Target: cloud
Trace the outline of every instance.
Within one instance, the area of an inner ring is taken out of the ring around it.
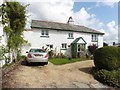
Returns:
[[[72,8],[73,10],[74,1],[72,0],[63,0],[65,1],[57,0],[44,0],[46,1],[42,0],[44,1],[40,0],[42,1],[34,0],[36,1],[31,0],[34,2],[20,1],[24,4],[30,4],[27,8],[27,10],[30,12],[26,15],[28,16],[29,14],[28,22],[31,22],[32,19],[43,20],[48,21],[52,21],[66,23],[69,17],[72,15],[73,11]],[[27,27],[31,26],[30,25],[30,23],[27,23]]]
[[[0,6],[3,2],[3,0],[0,0]]]
[[[89,14],[85,8],[84,7],[82,8],[78,11],[79,12],[73,13],[75,24],[83,25],[97,30],[106,34],[104,36],[104,41],[110,44],[112,44],[114,42],[118,42],[118,26],[115,22],[114,20],[110,22],[109,21],[106,25],[98,19],[97,19],[95,14]]]
[[[106,40],[106,39],[109,35],[108,31],[107,33],[105,29],[101,28],[99,31],[105,34],[104,36],[104,40]]]
[[[101,0],[97,2],[96,6],[98,6],[98,7],[102,5],[111,6],[109,7],[114,7],[115,4],[119,2],[119,0]]]
[[[116,21],[110,21],[112,22],[108,22],[106,25],[106,31],[105,29],[101,29],[101,31],[105,33],[104,37],[104,41],[110,44],[111,46],[113,42],[118,42],[118,25],[114,22]]]
[[[75,24],[79,24],[84,25],[91,28],[96,29],[100,30],[99,29],[103,26],[103,23],[99,21],[101,20],[97,19],[95,14],[89,14],[85,8],[84,7],[82,8],[78,11],[79,12],[73,13],[73,16],[75,20]]]
[[[72,15],[72,11],[74,3],[73,0],[64,0],[64,2],[60,0],[49,0],[46,2],[30,2],[30,6],[28,6],[28,10],[30,10],[31,16],[36,15],[34,18],[35,19],[43,20],[54,21],[62,22],[66,22],[69,16],[70,17]],[[33,19],[32,16],[31,18]]]
[[[112,21],[107,24],[108,31],[110,34],[109,39],[110,37],[110,41],[111,39],[114,40],[118,40],[118,25],[116,25],[115,21]]]

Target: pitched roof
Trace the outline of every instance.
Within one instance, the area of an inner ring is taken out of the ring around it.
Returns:
[[[77,43],[81,38],[83,40],[85,44],[87,44],[85,40],[81,37],[77,38],[71,43]]]
[[[103,35],[105,33],[102,33],[93,29],[83,26],[70,24],[66,23],[50,22],[46,21],[32,20],[31,28],[40,28],[49,29],[56,30],[60,30],[69,31],[67,30],[72,31],[74,31],[86,33],[94,33]]]

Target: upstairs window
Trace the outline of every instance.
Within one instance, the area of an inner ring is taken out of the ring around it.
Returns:
[[[67,43],[62,43],[62,49],[67,49]]]
[[[49,34],[48,30],[41,30],[41,36],[49,36]]]
[[[96,34],[92,34],[92,40],[93,42],[97,42],[98,40],[98,35]]]
[[[70,32],[68,34],[68,39],[73,39],[73,34],[74,33]]]

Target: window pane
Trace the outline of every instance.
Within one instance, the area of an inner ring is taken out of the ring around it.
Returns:
[[[62,44],[62,48],[64,48],[64,44]]]
[[[49,47],[49,45],[45,45],[48,47]]]
[[[43,35],[48,36],[49,35],[48,30],[43,30],[41,31],[41,35],[45,36]]]
[[[98,39],[98,35],[96,35],[96,42]]]
[[[71,37],[73,37],[73,33],[71,33]]]
[[[78,45],[78,51],[80,51],[80,45]]]
[[[67,44],[65,42],[63,45],[62,43],[62,48],[65,49],[67,48]]]
[[[64,44],[64,48],[67,48],[67,44]]]
[[[41,33],[41,35],[44,35],[44,30],[42,30]]]
[[[48,35],[48,30],[46,30],[46,35]]]
[[[70,38],[73,38],[73,33],[68,33],[68,37]]]
[[[50,45],[50,48],[53,48],[53,45]]]
[[[32,49],[28,52],[46,52],[42,49]]]
[[[92,34],[92,41],[97,41],[98,39],[98,35],[96,34]]]
[[[68,37],[70,37],[70,33],[68,33]]]

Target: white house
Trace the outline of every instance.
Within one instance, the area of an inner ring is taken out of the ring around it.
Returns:
[[[102,47],[103,45],[103,35],[105,34],[98,31],[94,30],[84,26],[74,25],[75,24],[66,23],[50,22],[46,21],[32,20],[31,26],[31,30],[28,30],[24,31],[24,35],[23,33],[25,40],[26,40],[32,45],[30,46],[25,46],[22,48],[22,52],[23,54],[31,48],[43,48],[48,47],[54,51],[54,52],[59,53],[63,53],[65,55],[73,56],[72,53],[73,51],[79,54],[79,53],[83,51],[85,52],[89,45],[95,44],[99,47]]]

